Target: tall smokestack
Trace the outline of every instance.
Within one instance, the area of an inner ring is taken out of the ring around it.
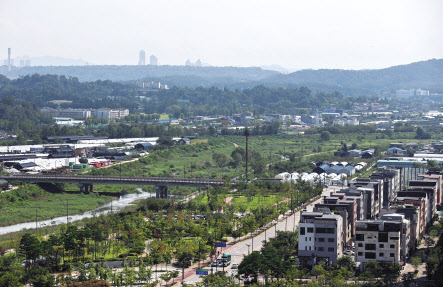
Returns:
[[[8,70],[11,71],[11,48],[8,48]]]

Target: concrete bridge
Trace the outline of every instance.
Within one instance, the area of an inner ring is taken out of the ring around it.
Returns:
[[[101,176],[79,175],[43,175],[39,174],[33,175],[28,174],[24,175],[18,174],[19,175],[0,176],[0,179],[3,179],[9,182],[17,181],[39,183],[72,183],[77,184],[81,192],[86,191],[93,191],[93,184],[118,184],[123,185],[127,184],[138,185],[154,185],[156,190],[156,198],[167,198],[168,194],[168,186],[186,186],[195,187],[222,186],[225,182],[221,180],[211,179],[173,178],[159,177],[139,177],[117,176]]]

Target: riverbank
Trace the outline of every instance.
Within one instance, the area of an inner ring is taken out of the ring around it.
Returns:
[[[78,187],[73,184],[67,184],[40,186],[42,185],[27,183],[19,183],[17,188],[0,194],[0,227],[29,222],[35,222],[37,217],[38,221],[46,220],[62,216],[66,216],[67,213],[74,214],[80,214],[97,208],[111,202],[113,200],[118,199],[121,195],[126,194],[137,193],[137,187],[133,186],[113,185],[97,185],[93,187],[96,192],[90,193],[80,193]]]

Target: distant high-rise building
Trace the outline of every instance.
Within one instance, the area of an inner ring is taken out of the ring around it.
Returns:
[[[144,50],[140,50],[139,54],[139,58],[138,65],[145,65],[145,62],[146,54]]]
[[[192,64],[189,59],[185,62],[185,66],[192,66]]]
[[[31,66],[31,60],[30,59],[26,59],[25,62],[25,66],[28,66],[26,67]]]
[[[197,60],[195,65],[199,67],[203,66],[202,65],[202,63],[200,59]]]
[[[8,48],[8,70],[11,71],[11,48]]]
[[[25,61],[22,59],[20,59],[20,67],[24,67],[25,65]]]
[[[155,55],[151,55],[150,58],[150,65],[156,65],[154,66],[158,65],[158,59]]]

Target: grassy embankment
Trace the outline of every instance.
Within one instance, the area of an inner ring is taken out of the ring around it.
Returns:
[[[7,191],[0,194],[0,226],[6,226],[19,223],[35,221],[36,211],[37,206],[38,217],[40,221],[66,215],[67,211],[67,202],[69,198],[69,214],[80,214],[98,207],[118,198],[123,193],[133,193],[137,191],[135,186],[105,185],[97,185],[93,187],[95,191],[103,191],[109,193],[109,195],[99,195],[99,193],[80,193],[78,187],[73,184],[63,184],[58,186],[62,192],[48,192],[36,184],[24,183],[18,185],[18,189]],[[115,196],[110,195],[115,192]]]

